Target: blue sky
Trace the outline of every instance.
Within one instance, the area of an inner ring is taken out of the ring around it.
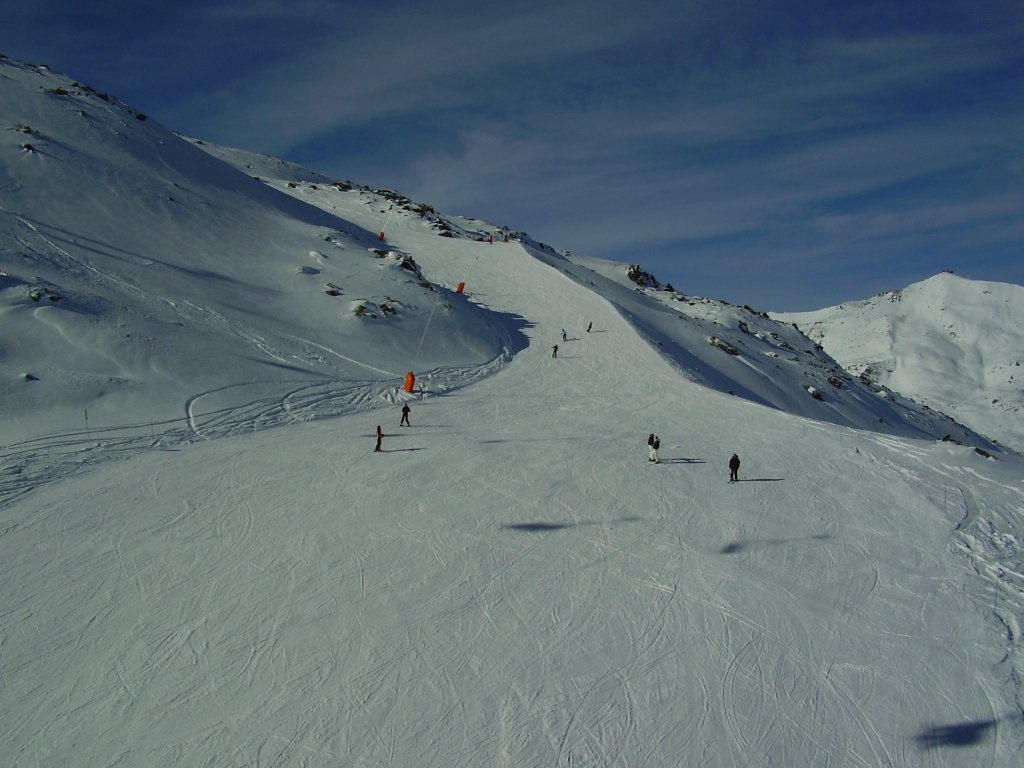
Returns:
[[[53,68],[119,98],[178,132],[295,161],[339,179],[394,189],[436,208],[512,227],[563,250],[638,264],[681,291],[777,311],[814,309],[901,287],[949,268],[966,277],[1024,284],[1024,4],[1019,0],[899,1],[555,0],[487,4],[474,0],[361,0],[114,2],[47,1],[4,10],[0,53]]]

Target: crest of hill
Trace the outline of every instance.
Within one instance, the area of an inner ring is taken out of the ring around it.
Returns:
[[[811,339],[820,344],[853,375],[897,391],[914,400],[948,413],[976,431],[1018,451],[1024,451],[1024,288],[1018,285],[970,280],[946,271],[906,288],[812,312],[774,315],[778,319],[796,323]]]

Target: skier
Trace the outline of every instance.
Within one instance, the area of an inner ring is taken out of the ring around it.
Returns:
[[[738,482],[738,471],[741,462],[737,454],[733,453],[728,463],[730,474],[730,483],[734,482]]]
[[[569,339],[567,339],[567,334],[564,328],[561,332],[562,340],[564,342],[565,342]]]
[[[402,418],[401,416],[400,426],[411,426],[409,419],[410,408],[407,403],[402,406]]]
[[[552,358],[557,358],[558,349],[558,345],[557,344],[552,346]]]
[[[648,441],[649,449],[649,461],[655,463],[660,463],[657,452],[660,447],[660,437],[652,433],[649,437]]]
[[[379,424],[376,429],[376,445],[373,452],[382,452],[382,439],[383,435],[381,426]]]

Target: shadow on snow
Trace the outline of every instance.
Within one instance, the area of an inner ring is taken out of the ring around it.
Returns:
[[[754,540],[745,542],[741,541],[734,541],[723,546],[719,551],[720,554],[737,554],[758,546],[783,545],[800,542],[815,541],[821,541],[833,538],[832,534],[817,534],[807,537],[800,537],[785,539],[776,539]]]
[[[922,749],[933,749],[943,747],[966,747],[981,744],[988,736],[988,732],[998,723],[997,719],[976,721],[933,726],[926,728],[913,738]]]
[[[581,527],[607,524],[610,522],[633,522],[641,519],[637,517],[625,517],[617,520],[604,522],[602,521],[586,521],[570,523],[527,522],[523,523],[509,523],[502,526],[504,529],[519,532],[551,532],[568,529]]]

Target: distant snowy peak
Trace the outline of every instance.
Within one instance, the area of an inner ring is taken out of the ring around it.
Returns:
[[[1017,450],[1024,450],[1024,287],[1011,284],[976,281],[945,272],[900,290],[889,291],[871,298],[811,312],[772,315],[777,319],[796,324],[810,339],[819,343],[851,373],[884,385],[919,402],[944,411],[983,434]]]

